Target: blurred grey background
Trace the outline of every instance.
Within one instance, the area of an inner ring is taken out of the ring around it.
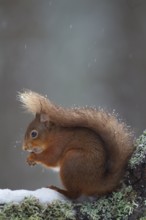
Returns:
[[[21,189],[19,188],[34,189],[53,184],[59,185],[60,181],[58,175],[39,166],[31,168],[26,164],[26,153],[21,151],[21,144],[25,129],[33,116],[24,113],[16,99],[16,94],[24,88],[27,88],[43,94],[47,94],[49,98],[55,102],[64,106],[82,105],[91,105],[104,107],[110,111],[116,109],[122,119],[123,119],[134,129],[136,136],[140,135],[146,127],[146,100],[145,96],[146,92],[146,1],[142,0],[52,0],[0,0],[0,123],[0,188]]]

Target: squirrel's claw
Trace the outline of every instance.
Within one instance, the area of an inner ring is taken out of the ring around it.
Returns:
[[[28,157],[27,159],[27,163],[31,166],[32,166],[36,165],[36,161],[34,159],[34,153],[31,153]]]

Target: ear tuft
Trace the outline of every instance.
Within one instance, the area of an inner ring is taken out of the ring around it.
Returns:
[[[49,116],[47,114],[43,113],[41,113],[40,116],[40,122],[49,122]]]

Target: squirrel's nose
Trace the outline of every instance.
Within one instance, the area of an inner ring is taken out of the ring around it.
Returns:
[[[23,150],[27,150],[29,146],[28,147],[25,141],[24,140],[22,147]]]
[[[32,146],[30,145],[28,145],[24,143],[23,142],[22,149],[31,153],[32,152],[33,152]]]
[[[27,146],[23,144],[22,147],[23,150],[27,150]]]

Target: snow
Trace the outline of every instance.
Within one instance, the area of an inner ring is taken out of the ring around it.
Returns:
[[[23,190],[16,190],[4,189],[0,189],[0,204],[9,203],[13,202],[14,203],[18,203],[25,199],[23,198],[30,197],[34,197],[40,201],[40,203],[50,203],[56,200],[64,201],[68,200],[63,195],[59,193],[54,190],[47,188],[43,188],[32,191],[28,190],[21,189]]]

